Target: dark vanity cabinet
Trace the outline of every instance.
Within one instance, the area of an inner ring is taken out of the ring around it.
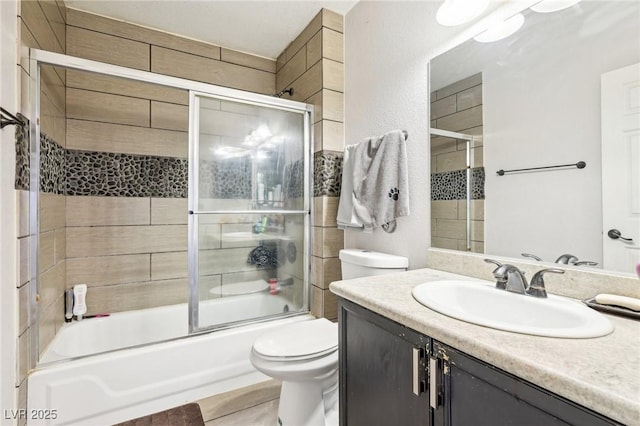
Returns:
[[[340,426],[368,425],[393,426],[432,425],[437,426],[547,426],[564,425],[589,426],[620,424],[612,420],[439,342],[346,300],[340,300],[339,320],[340,368]]]
[[[347,301],[341,301],[339,313],[339,365],[340,425],[359,426],[384,425],[388,426],[415,425],[426,426],[431,425],[427,384],[427,352],[432,344],[429,338]]]

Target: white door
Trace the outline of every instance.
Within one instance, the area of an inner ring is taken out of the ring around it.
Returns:
[[[635,266],[640,260],[640,63],[603,74],[601,80],[602,156],[603,226],[603,268],[626,272],[635,272]]]

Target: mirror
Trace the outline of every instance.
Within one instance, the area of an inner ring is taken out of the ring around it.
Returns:
[[[571,264],[582,261],[598,263],[581,265],[631,273],[640,257],[640,70],[633,65],[640,63],[640,4],[634,1],[583,1],[569,8],[551,13],[538,13],[528,9],[523,12],[525,23],[514,35],[491,43],[481,43],[471,39],[432,59],[430,66],[431,100],[431,127],[479,137],[472,147],[462,138],[447,138],[432,134],[432,246],[524,259],[521,254],[528,253],[548,262],[561,261]],[[471,169],[471,203],[467,209],[466,193],[467,181],[461,177],[468,164]],[[624,116],[630,127],[611,133],[618,116]],[[615,90],[626,110],[615,110],[610,93]],[[622,236],[633,241],[610,237],[611,229],[619,230]],[[471,234],[467,246],[467,217]],[[578,162],[585,162],[585,168],[575,167]],[[624,71],[628,77],[617,77]]]

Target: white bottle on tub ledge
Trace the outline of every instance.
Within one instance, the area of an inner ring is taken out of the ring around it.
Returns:
[[[78,321],[82,320],[82,316],[87,312],[86,300],[87,286],[86,284],[78,284],[73,287],[74,300],[73,311],[73,315],[75,315]]]

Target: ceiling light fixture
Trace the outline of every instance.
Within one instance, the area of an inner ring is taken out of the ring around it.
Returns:
[[[454,26],[466,23],[478,16],[485,10],[489,3],[489,0],[446,0],[439,8],[436,14],[436,19],[439,24],[446,26]]]
[[[559,11],[570,7],[576,4],[582,0],[543,0],[530,7],[530,9],[536,12],[541,13],[547,13]]]
[[[497,41],[507,37],[515,33],[524,23],[524,16],[519,13],[503,21],[497,23],[475,37],[473,39],[479,42],[486,43]]]

